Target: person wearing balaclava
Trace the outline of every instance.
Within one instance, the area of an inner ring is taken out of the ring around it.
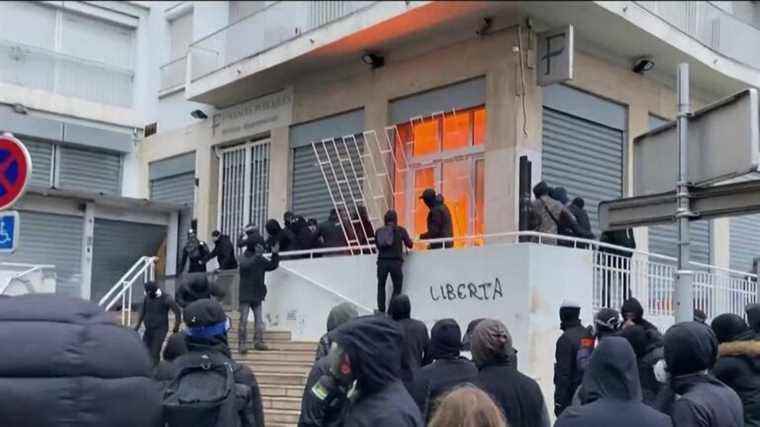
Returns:
[[[623,328],[634,325],[639,325],[647,332],[647,347],[650,349],[658,346],[662,346],[662,335],[655,325],[644,318],[644,312],[641,304],[636,298],[632,297],[624,301],[620,311],[624,323]]]
[[[494,401],[502,410],[510,427],[549,427],[549,417],[540,387],[535,380],[519,372],[513,364],[513,356],[514,350],[511,336],[502,322],[494,319],[484,319],[476,327],[471,338],[472,355],[479,372],[475,385],[490,394]]]
[[[253,310],[255,326],[254,340],[254,349],[259,350],[269,350],[263,341],[264,325],[262,311],[262,305],[267,293],[265,278],[266,272],[275,270],[279,264],[279,245],[276,241],[271,249],[272,253],[270,260],[263,256],[265,251],[265,242],[258,234],[254,237],[249,237],[246,241],[246,249],[239,258],[239,272],[240,278],[239,283],[239,348],[241,354],[246,354],[248,350],[247,345],[247,327],[249,312]]]
[[[188,230],[187,241],[183,249],[180,264],[177,269],[180,274],[184,272],[185,265],[189,260],[188,273],[206,272],[206,264],[209,254],[208,248],[205,242],[198,240],[195,230]]]
[[[215,244],[214,248],[208,256],[209,260],[216,258],[220,270],[232,270],[237,269],[238,266],[235,255],[235,248],[229,236],[220,232],[219,230],[212,231],[212,238]]]
[[[413,376],[414,380],[410,387],[411,393],[418,405],[425,420],[429,420],[435,410],[435,402],[443,395],[459,385],[474,382],[478,374],[477,367],[470,361],[460,356],[461,344],[461,331],[457,322],[453,319],[443,319],[436,322],[431,331],[430,356],[434,361],[430,364],[416,370]]]
[[[358,312],[352,304],[345,302],[332,308],[327,319],[327,332],[320,340],[315,361],[309,373],[301,401],[301,408],[298,427],[321,427],[339,425],[340,415],[346,400],[335,401],[329,408],[323,408],[320,401],[311,392],[312,387],[324,376],[328,374],[331,362],[327,356],[332,346],[333,339],[332,334],[337,328],[358,316]]]
[[[583,376],[583,370],[578,363],[579,352],[584,351],[590,352],[593,348],[594,342],[593,338],[586,327],[581,324],[580,315],[580,307],[576,302],[564,301],[559,310],[560,328],[563,332],[556,342],[554,373],[554,412],[557,417],[571,404],[573,394],[581,383]]]
[[[237,407],[240,424],[234,423],[243,427],[257,427],[265,425],[261,395],[257,381],[253,372],[248,366],[236,363],[231,357],[227,334],[230,327],[229,319],[220,303],[209,299],[201,299],[190,304],[184,311],[184,320],[186,327],[184,331],[187,351],[172,362],[177,372],[181,372],[188,368],[197,368],[201,366],[229,366],[232,370],[237,398]],[[165,402],[169,397],[170,387],[164,392]],[[170,416],[165,405],[165,417]],[[195,391],[195,393],[202,392],[203,388]],[[246,393],[240,393],[242,387]]]
[[[374,426],[413,427],[423,427],[424,423],[419,410],[400,378],[402,333],[398,325],[384,315],[357,317],[334,330],[334,342],[327,358],[330,362],[328,372],[310,390],[316,402],[321,404],[322,411],[330,408],[337,402],[345,402],[346,406],[337,425],[345,427]],[[316,418],[322,427],[319,408],[316,406]]]
[[[719,342],[719,358],[711,371],[717,378],[737,392],[742,402],[744,410],[744,425],[748,427],[760,427],[760,341],[755,340],[755,334],[743,319],[736,314],[726,313],[718,316],[712,321],[711,326]]]
[[[747,317],[747,322],[749,326],[754,332],[760,336],[760,303],[751,303],[746,306],[745,310]]]
[[[438,198],[435,190],[431,188],[425,189],[420,197],[428,208],[429,210],[427,217],[427,231],[419,236],[421,240],[428,239],[436,239],[449,238],[453,237],[453,226],[451,214],[448,207]],[[448,248],[453,247],[453,241],[448,241],[444,243],[429,243],[429,249],[439,249],[444,247]]]
[[[671,416],[674,427],[740,427],[744,425],[744,420],[742,403],[736,392],[708,372],[715,364],[718,354],[718,340],[709,326],[698,322],[690,321],[676,324],[668,329],[664,337],[665,367],[667,384],[658,399],[657,409]]]
[[[180,308],[174,300],[169,294],[162,291],[155,282],[150,281],[145,283],[145,296],[139,314],[137,323],[134,329],[138,331],[143,322],[145,323],[145,330],[143,336],[143,341],[150,353],[154,365],[158,364],[160,360],[160,352],[165,338],[168,332],[169,324],[168,312],[171,310],[174,314],[175,319],[174,324],[173,333],[178,333],[182,318]]]
[[[665,415],[641,403],[641,392],[635,354],[629,343],[624,338],[612,336],[601,342],[594,352],[588,370],[583,379],[583,386],[587,393],[582,405],[568,407],[557,420],[555,427],[637,427],[641,426],[654,427],[671,427],[671,420]]]
[[[405,361],[408,365],[410,369],[409,374],[413,370],[425,365],[430,362],[429,353],[430,340],[427,327],[424,322],[411,317],[411,303],[409,298],[406,294],[401,294],[391,299],[388,310],[388,315],[399,324],[404,333],[404,349]],[[409,378],[403,378],[405,381]]]

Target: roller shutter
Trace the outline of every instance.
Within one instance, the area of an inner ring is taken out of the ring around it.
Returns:
[[[60,146],[60,161],[58,175],[58,186],[63,189],[86,191],[111,195],[120,195],[121,167],[121,156],[115,153],[77,148],[66,146]]]
[[[150,181],[150,199],[158,201],[179,204],[193,205],[194,199],[195,179],[194,172],[182,174]]]
[[[53,162],[53,145],[47,142],[28,138],[23,138],[23,142],[30,154],[32,161],[32,174],[30,184],[36,186],[47,187],[51,187],[51,170]]]
[[[760,256],[760,215],[750,215],[732,218],[730,227],[730,258],[731,256],[730,268],[739,271],[751,271],[753,260],[756,257]]]

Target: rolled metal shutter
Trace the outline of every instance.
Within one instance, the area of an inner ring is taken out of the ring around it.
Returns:
[[[150,199],[158,201],[179,204],[185,204],[191,207],[194,203],[195,176],[194,172],[193,172],[152,180],[150,182]]]
[[[30,154],[32,161],[32,174],[30,184],[36,186],[51,187],[51,170],[53,162],[53,144],[39,140],[24,138],[23,142]]]
[[[295,214],[300,215],[307,219],[314,218],[321,222],[327,219],[330,210],[334,208],[328,189],[311,145],[293,148],[293,172],[291,209]],[[361,164],[361,159],[351,146],[351,161],[356,167],[356,172],[359,177],[363,176],[363,171],[357,166]],[[351,191],[356,197],[360,194],[358,181],[352,181],[351,186]],[[331,160],[336,168],[338,166],[338,157],[334,150],[329,150]],[[357,143],[362,153],[364,149],[364,140],[357,135]],[[349,194],[344,186],[343,194],[350,207],[352,202]],[[333,188],[333,194],[337,196],[337,188]],[[340,143],[339,151],[344,154]]]
[[[598,205],[600,201],[615,199],[622,196],[623,182],[623,132],[618,130],[544,106],[543,111],[543,130],[542,173],[543,179],[551,186],[561,186],[565,188],[570,198],[581,197],[585,200],[585,204],[594,233],[598,237],[600,233],[598,226]]]
[[[83,149],[66,146],[61,146],[58,182],[58,186],[63,189],[78,190],[115,195],[120,195],[121,169],[121,156],[115,153]]]
[[[156,256],[161,244],[166,237],[166,226],[101,219],[96,219],[94,226],[93,261],[92,270],[91,300],[97,301],[111,288],[122,275],[128,271],[141,256]]]
[[[674,224],[664,224],[649,227],[649,252],[662,255],[670,256],[676,258],[678,255],[678,245],[677,226]],[[709,221],[697,221],[690,223],[690,260],[696,262],[707,264],[710,262],[710,232]]]
[[[79,297],[81,293],[81,261],[82,249],[83,217],[24,211],[20,211],[20,241],[17,251],[11,255],[0,255],[0,261],[9,262],[55,265],[57,278],[56,285],[56,292],[60,294]]]
[[[754,258],[760,256],[760,215],[749,215],[732,218],[730,228],[730,268],[735,270],[748,272],[751,271]]]

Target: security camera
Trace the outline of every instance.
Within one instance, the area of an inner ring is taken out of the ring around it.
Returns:
[[[633,64],[632,71],[638,74],[643,74],[651,70],[655,67],[655,63],[653,61],[651,57],[645,56],[647,57],[641,57],[635,60]]]

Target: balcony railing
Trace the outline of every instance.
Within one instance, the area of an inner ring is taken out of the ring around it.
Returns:
[[[134,71],[117,67],[14,42],[0,38],[0,82],[8,83],[35,89],[39,89],[66,96],[76,97],[101,103],[128,107],[132,105]]]
[[[376,3],[376,1],[278,1],[191,44],[189,51],[191,58],[191,82],[226,66],[255,55],[298,37],[307,32],[344,17],[356,11]]]
[[[760,69],[760,55],[757,50],[760,45],[760,29],[738,18],[710,2],[682,1],[635,1],[634,3],[667,22],[697,40],[702,44],[721,54],[751,67]]]
[[[171,61],[160,68],[160,92],[164,92],[184,86],[186,73],[187,56],[182,57]]]

